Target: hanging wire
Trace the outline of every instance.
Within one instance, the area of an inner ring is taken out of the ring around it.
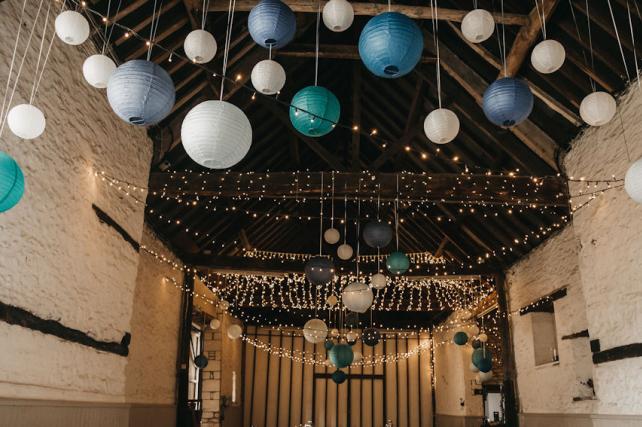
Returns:
[[[318,74],[319,52],[320,26],[321,4],[320,0],[318,3],[318,7],[316,19],[315,52],[315,69],[314,86],[317,86],[318,78]]]
[[[106,46],[108,34],[109,23],[109,19],[111,8],[111,0],[109,0],[106,15],[105,24],[104,39],[103,46],[101,52],[104,54]]]
[[[117,26],[113,24],[112,25],[107,35],[107,27],[109,23],[109,12],[108,12],[105,23],[106,27],[105,39],[103,45],[101,53],[104,54],[113,34],[114,28]],[[122,4],[122,0],[119,0],[114,17],[115,18],[118,14],[120,11]],[[113,58],[114,60],[117,58]]]
[[[332,186],[331,213],[331,228],[334,228],[334,206],[335,186],[335,172],[334,169],[331,173]]]
[[[47,29],[49,21],[51,5],[51,1],[48,4],[43,27],[41,39],[37,57],[37,60],[35,68],[34,77],[31,94],[29,100],[29,104],[32,104],[35,93],[37,83],[39,74],[40,66],[43,54],[44,43],[46,38],[47,33]],[[43,63],[43,71],[45,65]]]
[[[607,2],[614,29],[619,48],[623,62],[628,81],[630,82],[631,79],[622,44],[619,34],[618,28],[615,19],[611,3],[611,0],[607,0]],[[637,63],[636,66],[637,69]]]
[[[205,30],[207,15],[210,1],[208,0],[203,0],[203,4],[202,9],[203,7],[202,14],[202,22],[201,29],[204,30]]]
[[[593,49],[592,36],[590,16],[589,1],[587,0],[585,2],[586,11],[587,25],[588,29],[589,45],[590,56],[591,66],[592,71],[595,72],[594,56]],[[594,86],[594,92],[595,90],[595,84]]]
[[[436,75],[437,81],[438,101],[438,105],[441,110],[442,104],[441,89],[440,58],[440,54],[438,34],[438,7],[437,0],[431,0],[430,4],[431,8],[432,21],[433,33],[433,39],[436,51],[437,58],[436,63]]]
[[[22,29],[26,4],[27,0],[23,0],[23,3],[18,24],[18,29],[16,33],[16,38],[13,49],[12,54],[7,81],[5,87],[2,106],[0,110],[0,119],[4,117],[5,106],[9,90],[11,79],[13,72],[13,68],[15,63],[15,59],[21,31]]]
[[[319,255],[322,255],[322,251],[323,231],[323,216],[324,194],[324,175],[322,171],[321,174],[321,181],[320,204],[320,222],[319,245]]]
[[[357,196],[357,209],[356,232],[357,237],[356,252],[356,279],[359,280],[359,265],[360,243],[360,222],[361,204],[361,200],[359,196],[362,178],[359,178]]]
[[[395,225],[396,243],[396,247],[398,251],[399,249],[399,233],[398,226],[399,228],[398,214],[399,192],[399,177],[397,173],[396,175],[396,193],[394,214],[395,218]]]
[[[34,88],[30,103],[33,103],[38,92],[41,81],[46,67],[55,38],[55,29],[51,37],[44,60],[43,65],[41,69]],[[60,11],[62,11],[64,7],[64,2],[61,6]],[[44,33],[43,36],[44,38]]]
[[[502,53],[503,59],[504,77],[508,77],[507,69],[506,50],[506,45],[505,28],[506,26],[504,18],[504,0],[501,0],[500,2],[502,21],[502,42],[503,46]]]
[[[347,194],[345,194],[344,197],[344,244],[346,244],[347,234],[347,208],[348,210],[347,203]]]
[[[635,40],[634,31],[632,21],[631,12],[628,0],[626,0],[627,13],[629,26],[631,37],[633,50],[634,62],[638,87],[639,89],[641,86],[640,77],[640,73],[638,63],[636,47]]]
[[[624,122],[619,108],[617,111],[621,126],[623,139],[624,144],[627,157],[628,163],[631,163],[631,157],[628,145],[625,128]]]
[[[152,17],[151,21],[149,38],[148,43],[147,61],[149,61],[151,57],[151,54],[154,37],[154,30],[156,18],[157,10],[157,0],[154,0]]]
[[[581,50],[584,62],[588,68],[589,64],[584,46],[584,42],[582,36],[580,32],[578,23],[577,19],[572,2],[572,0],[568,0],[569,7],[574,24],[576,30],[576,34],[580,42]],[[588,76],[590,85],[594,93],[597,90],[595,82],[590,74]],[[589,31],[590,33],[590,26]]]
[[[223,101],[224,85],[226,75],[230,43],[233,24],[234,12],[236,0],[230,0],[228,8],[227,27],[226,33],[225,44],[223,59],[223,63],[221,83],[220,94],[220,100]]]

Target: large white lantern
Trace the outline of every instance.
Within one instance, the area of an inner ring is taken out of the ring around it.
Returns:
[[[56,17],[55,24],[55,31],[58,37],[65,43],[71,45],[80,45],[89,38],[90,30],[89,24],[83,15],[74,11],[68,10],[61,13]]]
[[[558,70],[563,65],[565,58],[565,50],[562,44],[555,40],[549,40],[544,40],[536,45],[531,54],[531,62],[533,66],[538,72],[546,74],[552,73]]]
[[[340,237],[340,232],[335,228],[328,228],[324,233],[324,240],[329,244],[335,244],[339,241]]]
[[[352,6],[347,0],[330,0],[325,5],[322,13],[323,21],[326,27],[332,31],[337,32],[341,32],[347,30],[352,25],[354,18],[354,11]]]
[[[111,76],[117,68],[113,60],[107,56],[102,54],[95,54],[86,59],[83,64],[83,75],[86,81],[93,87],[101,89],[106,88]]]
[[[342,300],[345,307],[349,310],[358,313],[364,313],[371,307],[374,297],[372,292],[369,286],[362,282],[352,282],[343,289],[342,294]]]
[[[208,100],[199,104],[189,111],[182,123],[181,132],[182,143],[187,154],[199,165],[212,169],[225,169],[235,165],[244,158],[250,148],[252,139],[252,130],[250,122],[242,110],[228,102],[216,100]]]
[[[187,57],[193,62],[199,64],[203,64],[212,60],[216,54],[217,50],[217,43],[213,35],[207,31],[201,29],[197,29],[189,33],[184,42],[184,50]]]
[[[451,142],[458,134],[460,127],[460,123],[455,113],[448,109],[440,108],[439,109],[433,110],[426,118],[424,122],[424,130],[426,135],[429,140],[437,144],[445,144]]]
[[[353,249],[349,244],[345,243],[344,243],[337,248],[337,254],[340,259],[344,260],[348,260],[352,257],[353,253]]]
[[[229,326],[227,330],[227,334],[230,339],[235,340],[241,337],[243,331],[241,326],[237,324],[233,324]]]
[[[328,328],[326,324],[323,320],[316,318],[310,320],[305,323],[303,331],[304,337],[308,342],[313,343],[319,343],[324,342],[328,334]]]
[[[381,273],[377,273],[373,275],[372,274],[370,282],[373,289],[382,289],[386,287],[387,283],[387,279],[385,275]]]
[[[480,43],[488,39],[494,33],[495,23],[492,14],[486,10],[482,9],[474,9],[465,15],[462,21],[461,28],[464,37],[469,41],[473,43]]]
[[[253,68],[251,74],[251,80],[254,87],[260,93],[267,95],[273,95],[279,92],[284,86],[286,79],[286,75],[282,66],[275,61],[268,59],[258,62]]]
[[[642,158],[640,158],[629,167],[625,176],[625,180],[624,187],[626,192],[632,200],[637,203],[642,204]]]
[[[45,130],[46,122],[45,117],[41,110],[30,104],[21,104],[12,108],[9,112],[7,118],[7,123],[12,133],[18,137],[24,139],[34,139],[41,135]]]
[[[609,122],[614,116],[616,112],[616,101],[609,93],[601,91],[596,91],[586,96],[582,101],[580,105],[580,115],[586,123],[592,126],[601,126]]]

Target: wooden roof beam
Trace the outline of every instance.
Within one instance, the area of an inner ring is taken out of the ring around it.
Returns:
[[[354,45],[334,44],[321,44],[319,47],[319,58],[324,59],[355,60],[362,61],[358,50],[358,46]],[[286,47],[282,50],[274,51],[273,56],[304,58],[315,58],[315,46],[311,44],[293,44]],[[437,59],[432,56],[424,56],[420,60],[421,63],[434,63]]]

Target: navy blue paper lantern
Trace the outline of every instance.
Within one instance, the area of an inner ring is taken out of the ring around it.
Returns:
[[[347,377],[347,376],[344,372],[340,370],[336,370],[331,376],[333,381],[337,384],[341,384],[346,381]]]
[[[326,88],[319,86],[308,86],[298,91],[292,99],[289,111],[289,116],[292,123],[296,130],[309,137],[319,137],[327,134],[333,130],[340,117],[340,104],[336,96]]]
[[[482,345],[481,341],[480,341],[477,339],[473,339],[471,343],[471,345],[473,348],[474,349],[480,348]]]
[[[525,120],[530,114],[533,108],[534,101],[532,93],[528,85],[523,80],[507,77],[494,81],[486,90],[483,97],[483,109],[486,116],[490,121],[496,125],[504,127],[510,127],[518,124]]]
[[[15,206],[20,200],[24,193],[24,176],[20,167],[16,161],[10,156],[4,152],[0,151],[0,212],[4,212]]]
[[[480,372],[486,373],[492,370],[492,359],[488,358],[482,358],[478,363],[477,365],[476,365]]]
[[[368,223],[364,228],[363,239],[367,245],[373,248],[382,248],[388,245],[392,239],[393,235],[392,228],[386,223],[380,220]]]
[[[397,78],[408,74],[420,60],[424,48],[422,32],[415,22],[403,14],[395,12],[385,12],[370,19],[361,32],[358,46],[360,56],[366,68],[378,77],[389,78]]]
[[[379,332],[377,329],[373,328],[367,328],[363,330],[362,336],[362,340],[365,345],[372,347],[376,346],[379,342],[381,337]]]
[[[175,87],[169,74],[160,66],[152,62],[144,60],[131,60],[119,66],[109,79],[107,90],[108,101],[114,112],[123,120],[131,124],[142,126],[147,126],[156,124],[165,118],[172,111],[175,100]]]
[[[468,342],[468,337],[466,333],[462,331],[458,331],[460,332],[455,333],[453,337],[453,342],[458,345],[464,345]]]
[[[306,264],[304,269],[306,277],[310,283],[317,285],[322,285],[331,281],[334,276],[334,266],[332,262],[329,258],[318,256],[311,258]]]
[[[340,343],[333,346],[329,353],[329,357],[333,365],[339,369],[349,366],[353,362],[354,356],[353,350],[350,345],[344,343]]]
[[[194,358],[194,363],[196,367],[200,369],[204,369],[208,364],[208,358],[202,354],[200,354]]]
[[[248,28],[251,36],[256,43],[265,48],[271,48],[276,49],[281,48],[288,44],[294,37],[296,30],[296,17],[292,10],[285,4],[279,0],[261,0],[250,12],[248,19]]]

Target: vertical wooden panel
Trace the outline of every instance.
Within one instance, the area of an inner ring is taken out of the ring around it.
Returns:
[[[304,401],[303,394],[304,388],[303,377],[304,365],[299,362],[295,362],[292,366],[292,392],[290,398],[291,405],[290,412],[290,422],[288,423],[288,427],[300,424],[302,419],[303,401]],[[300,351],[302,352],[304,348],[304,340],[300,337],[293,337],[292,339],[294,352]]]
[[[290,359],[289,364],[288,374],[287,375],[288,379],[287,383],[287,393],[284,400],[287,402],[285,410],[287,411],[287,415],[283,418],[286,420],[285,425],[287,427],[291,427],[292,413],[291,408],[296,407],[293,401],[293,386],[294,382],[293,375],[293,367],[294,369],[293,359]],[[293,335],[290,335],[289,339],[289,343],[290,355],[293,356],[294,344],[295,339]]]
[[[265,405],[267,396],[266,391],[268,376],[266,375],[269,363],[269,358],[267,352],[259,349],[256,354],[255,376],[254,385],[255,390],[254,395],[253,404],[252,423],[256,426],[266,426],[265,411],[266,407]],[[258,339],[265,342],[266,338],[259,336]],[[262,330],[259,330],[259,334],[261,334]]]

